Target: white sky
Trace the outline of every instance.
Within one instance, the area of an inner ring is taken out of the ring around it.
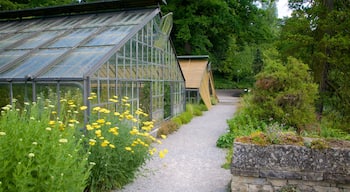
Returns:
[[[278,18],[282,18],[286,16],[290,16],[292,11],[288,8],[288,0],[278,0],[277,3],[278,14]]]

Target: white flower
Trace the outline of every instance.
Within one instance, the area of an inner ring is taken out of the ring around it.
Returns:
[[[37,145],[39,143],[35,142],[32,142],[33,145]]]
[[[36,155],[33,153],[29,153],[28,156],[30,158],[32,158]]]
[[[0,132],[0,136],[5,136],[6,134],[6,132]]]
[[[49,127],[46,128],[47,131],[51,131],[52,129]]]
[[[90,165],[96,165],[96,163],[94,162],[89,162]]]
[[[58,142],[63,143],[67,143],[68,141],[68,139],[65,139],[63,138],[58,140],[60,141]]]

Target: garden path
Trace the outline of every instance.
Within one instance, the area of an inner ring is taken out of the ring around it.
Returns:
[[[226,120],[231,118],[236,110],[239,97],[233,97],[233,90],[218,90],[217,93],[220,102],[212,107],[212,109],[203,113],[203,116],[196,117],[188,124],[184,125],[176,132],[168,136],[168,138],[163,140],[163,144],[156,146],[159,149],[168,149],[168,154],[162,159],[155,157],[151,160],[142,168],[134,182],[128,185],[123,189],[114,191],[115,192],[208,192],[226,192],[231,178],[230,170],[226,170],[220,167],[225,161],[225,150],[216,147],[216,141],[220,135],[224,133],[227,129],[227,125]]]

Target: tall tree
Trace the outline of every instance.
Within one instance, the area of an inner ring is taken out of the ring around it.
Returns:
[[[332,109],[327,111],[328,114],[333,114],[333,120],[338,122],[337,126],[343,126],[344,129],[350,131],[348,127],[350,120],[350,87],[349,83],[350,69],[350,65],[348,53],[350,49],[349,42],[350,38],[349,29],[349,21],[345,18],[350,18],[350,1],[342,0],[335,1],[331,0],[316,0],[302,3],[296,0],[292,0],[289,5],[296,10],[290,19],[286,20],[282,31],[280,49],[285,56],[292,55],[301,59],[306,63],[308,63],[313,72],[315,81],[319,84],[319,89],[321,98],[318,104],[318,111],[321,117],[324,113],[324,109]]]

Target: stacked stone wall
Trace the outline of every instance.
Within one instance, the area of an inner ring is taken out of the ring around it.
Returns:
[[[333,148],[321,149],[312,149],[304,146],[284,145],[259,146],[250,144],[235,142],[231,168],[232,178],[231,188],[232,192],[239,191],[259,192],[266,191],[280,191],[284,189],[293,188],[293,190],[306,191],[315,191],[319,192],[328,191],[350,191],[350,149]]]

